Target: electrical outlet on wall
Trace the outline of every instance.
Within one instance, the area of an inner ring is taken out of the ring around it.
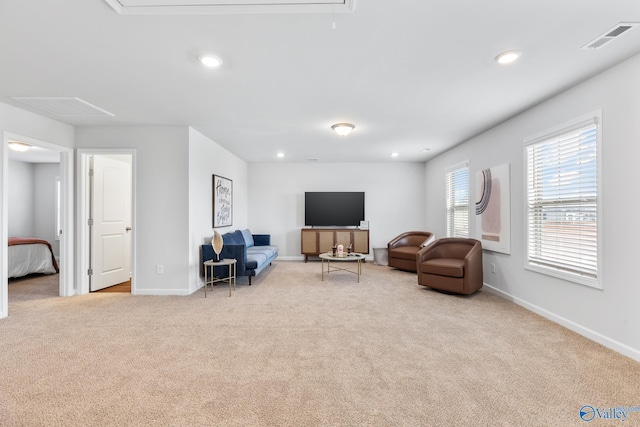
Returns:
[[[156,269],[157,274],[162,274],[164,273],[164,269],[163,265],[158,265],[157,264]]]
[[[491,273],[495,274],[496,272],[496,265],[493,263],[491,263]]]

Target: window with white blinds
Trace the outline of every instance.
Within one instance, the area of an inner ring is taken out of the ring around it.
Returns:
[[[529,142],[526,147],[527,267],[542,272],[599,288],[599,243],[598,239],[599,209],[598,203],[599,189],[599,115]]]
[[[447,237],[468,237],[469,233],[469,173],[468,162],[452,167],[446,171],[446,219]]]

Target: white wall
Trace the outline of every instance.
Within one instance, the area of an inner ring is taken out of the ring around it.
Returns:
[[[300,229],[304,227],[304,192],[309,191],[365,191],[365,215],[370,224],[370,247],[386,247],[388,241],[404,231],[425,229],[426,221],[424,215],[425,195],[425,184],[424,165],[420,163],[277,163],[250,163],[249,168],[249,225],[253,233],[268,233],[272,235],[272,243],[279,246],[279,259],[302,259]]]
[[[55,178],[60,175],[60,164],[37,164],[11,160],[8,169],[10,185],[8,189],[8,236],[29,237],[36,237],[46,240],[51,243],[55,255],[59,257],[59,243],[56,239],[55,230],[56,199]]]
[[[34,186],[32,190],[34,201],[34,236],[46,240],[51,243],[55,256],[59,256],[59,242],[56,238],[56,177],[60,177],[60,164],[50,163],[43,163],[39,164],[34,164]]]
[[[74,129],[72,126],[23,110],[0,102],[0,131],[6,132],[12,135],[17,135],[25,137],[31,140],[37,140],[66,147],[74,147]]]
[[[640,56],[637,56],[565,92],[429,161],[426,166],[426,212],[428,229],[443,233],[445,229],[443,188],[445,167],[470,159],[470,175],[473,180],[478,170],[507,163],[511,163],[511,256],[484,251],[484,279],[486,284],[519,303],[580,333],[632,357],[640,361],[640,285],[634,266],[638,262],[640,230],[636,213],[640,211],[640,199],[634,196],[640,177],[640,169],[637,165],[640,158],[640,81]],[[524,174],[523,167],[524,151],[523,139],[585,115],[598,109],[602,109],[602,177],[603,189],[599,202],[602,207],[604,223],[599,235],[603,243],[602,262],[603,291],[529,271],[524,269]],[[488,267],[493,262],[498,267],[493,275]],[[474,217],[470,226],[473,237],[475,230]],[[471,185],[471,202],[475,201]]]
[[[191,251],[189,244],[188,151],[188,128],[175,126],[132,126],[130,127],[104,127],[76,128],[76,143],[78,148],[91,149],[114,149],[119,148],[136,150],[134,169],[135,196],[134,201],[135,270],[134,274],[136,294],[172,295],[189,295],[189,255]],[[163,265],[164,274],[157,274],[157,265]]]
[[[212,205],[212,175],[220,175],[232,180],[233,184],[233,213],[232,226],[215,229],[222,234],[237,229],[247,228],[248,200],[247,163],[220,146],[194,129],[189,129],[189,250],[190,292],[194,291],[203,285],[203,281],[200,275],[200,245],[209,243],[213,234]]]
[[[8,188],[8,233],[10,237],[35,237],[34,200],[34,168],[33,164],[14,160],[10,160],[8,168],[8,179],[11,184]]]

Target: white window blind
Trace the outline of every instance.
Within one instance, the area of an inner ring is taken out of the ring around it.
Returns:
[[[447,237],[468,237],[469,233],[469,172],[468,163],[464,163],[453,167],[446,171],[446,203]]]
[[[527,202],[527,265],[558,273],[562,277],[568,277],[583,283],[595,282],[598,278],[598,143],[597,117],[556,133],[551,136],[540,138],[526,146]]]

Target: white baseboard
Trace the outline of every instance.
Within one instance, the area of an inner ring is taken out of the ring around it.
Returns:
[[[134,294],[133,292],[131,293],[135,295],[154,296],[187,296],[193,293],[183,289],[136,289]]]
[[[303,255],[295,256],[282,256],[278,255],[278,257],[273,261],[279,261],[277,260],[284,261],[304,261],[304,259],[305,259]]]
[[[583,326],[572,321],[533,304],[527,302],[521,299],[485,283],[484,286],[487,290],[537,314],[560,325],[585,337],[617,352],[640,362],[640,350],[633,348]]]

